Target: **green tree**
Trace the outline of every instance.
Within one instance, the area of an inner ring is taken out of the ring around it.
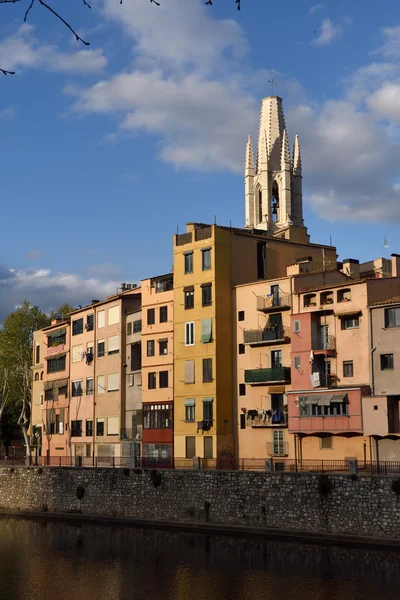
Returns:
[[[35,331],[49,325],[50,321],[49,316],[42,312],[37,306],[32,306],[26,299],[23,305],[7,316],[0,331],[0,419],[6,407],[13,406],[12,413],[17,409],[19,413],[18,422],[23,432],[27,455],[30,455],[30,447],[28,431],[30,419],[31,403],[31,370],[33,355],[33,335]]]
[[[53,320],[58,318],[65,319],[69,313],[75,310],[74,306],[73,308],[69,303],[64,303],[55,311],[51,311],[49,316],[50,320]]]

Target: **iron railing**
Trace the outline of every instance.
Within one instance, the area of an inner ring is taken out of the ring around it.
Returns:
[[[316,340],[313,341],[312,348],[314,350],[335,350],[336,348],[336,341],[335,336],[331,335],[327,335],[325,336],[318,336]]]
[[[273,327],[261,329],[256,329],[244,330],[244,343],[247,344],[259,344],[259,345],[277,342],[289,341],[290,337],[290,327],[276,326],[278,327]]]
[[[291,305],[291,297],[290,293],[285,295],[277,296],[272,295],[270,296],[257,296],[257,310],[266,313],[275,312],[286,309],[290,309]]]

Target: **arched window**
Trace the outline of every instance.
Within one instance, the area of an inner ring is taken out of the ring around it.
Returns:
[[[262,192],[261,188],[259,188],[258,193],[258,222],[261,223],[263,219],[262,204]]]
[[[40,380],[43,380],[43,370],[40,375]]]
[[[277,183],[275,182],[272,189],[271,205],[271,209],[272,221],[276,223],[279,219],[278,213],[279,209],[279,191]]]
[[[38,381],[39,379],[39,373],[36,373],[35,376],[35,381]]]

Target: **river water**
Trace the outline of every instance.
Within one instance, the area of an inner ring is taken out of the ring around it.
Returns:
[[[214,535],[182,533],[139,529],[119,526],[81,525],[7,518],[3,517],[0,521],[0,600],[168,600],[357,600],[398,599],[400,595],[400,552],[369,549],[365,550]]]

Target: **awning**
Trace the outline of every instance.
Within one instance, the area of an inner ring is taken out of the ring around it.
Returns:
[[[308,395],[310,396],[299,396],[300,404],[305,405],[309,405],[328,406],[332,403],[344,403],[348,402],[346,393],[339,394],[326,394],[322,395],[318,394]]]
[[[66,328],[60,328],[60,329],[49,332],[47,335],[48,338],[55,337],[59,337],[66,334]]]
[[[353,316],[358,316],[362,314],[362,311],[358,309],[355,309],[347,311],[343,312],[336,312],[336,316],[339,318],[341,318]]]
[[[322,395],[319,397],[318,406],[329,406],[333,400],[334,395],[330,394],[328,395]]]
[[[211,403],[213,402],[213,398],[203,398],[202,401],[204,403]]]
[[[50,355],[44,357],[46,361],[47,360],[50,360],[56,358],[60,358],[66,355],[66,352],[64,351],[56,353],[52,354],[48,354]]]
[[[201,342],[202,343],[207,343],[212,341],[212,319],[203,319],[202,321]]]
[[[188,406],[191,407],[195,406],[195,399],[186,399],[184,402],[184,406]]]
[[[284,394],[285,392],[285,386],[274,386],[268,388],[268,393],[271,394]]]
[[[50,382],[44,382],[44,390],[47,391],[53,389],[54,382],[52,381]]]
[[[68,379],[66,379],[56,380],[55,384],[57,388],[60,388],[68,386]]]
[[[347,393],[341,393],[339,394],[333,394],[332,402],[339,403],[348,403],[348,398]]]

